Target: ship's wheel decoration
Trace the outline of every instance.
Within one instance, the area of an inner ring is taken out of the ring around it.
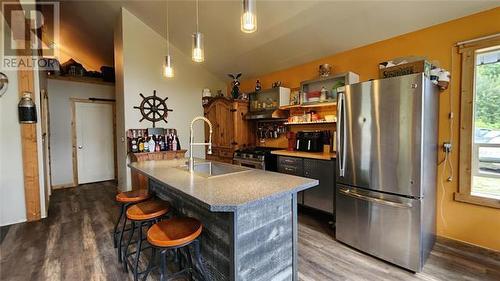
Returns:
[[[134,106],[135,109],[139,109],[142,115],[140,122],[141,122],[145,119],[153,123],[153,129],[156,122],[164,121],[167,123],[168,112],[174,111],[173,109],[169,109],[166,103],[167,97],[163,99],[156,96],[156,90],[154,90],[152,96],[145,97],[142,93],[138,94],[144,99],[139,106]]]

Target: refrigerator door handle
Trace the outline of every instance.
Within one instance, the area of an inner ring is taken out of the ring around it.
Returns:
[[[361,194],[351,189],[343,187],[339,187],[339,192],[347,196],[357,199],[389,206],[393,207],[402,208],[411,208],[412,204],[408,203],[404,203],[391,201]]]
[[[339,157],[339,176],[344,178],[345,174],[345,162],[346,152],[345,148],[346,134],[345,125],[343,124],[345,121],[344,97],[343,92],[338,94],[338,104],[337,109],[338,115],[337,134],[337,140],[338,150],[337,157]],[[339,132],[340,129],[343,132]],[[342,133],[342,138],[340,137]]]

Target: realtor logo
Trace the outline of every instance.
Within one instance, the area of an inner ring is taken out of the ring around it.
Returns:
[[[4,19],[1,32],[3,54],[1,64],[3,69],[10,70],[26,70],[30,69],[39,70],[59,70],[59,63],[57,62],[58,52],[57,42],[59,42],[59,2],[23,2],[22,6],[17,2],[2,2],[2,12]]]

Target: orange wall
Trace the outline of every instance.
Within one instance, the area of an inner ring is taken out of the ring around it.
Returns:
[[[270,88],[273,81],[279,80],[283,82],[286,87],[299,87],[300,81],[311,79],[317,77],[317,69],[319,64],[326,63],[333,65],[333,72],[340,72],[351,71],[359,73],[361,82],[378,77],[378,63],[389,59],[403,56],[414,55],[426,56],[431,61],[437,60],[444,69],[452,70],[452,84],[450,88],[440,94],[439,131],[439,143],[449,140],[449,121],[447,116],[450,111],[449,94],[453,94],[453,111],[455,115],[455,120],[453,130],[453,141],[454,149],[452,154],[455,176],[453,181],[444,185],[446,191],[444,195],[440,186],[437,186],[438,197],[437,230],[438,235],[500,251],[500,209],[484,207],[453,201],[453,194],[458,188],[457,179],[458,164],[459,106],[459,91],[460,57],[453,48],[455,43],[496,33],[500,33],[500,7],[490,10],[389,39],[337,54],[315,61],[283,70],[242,81],[241,86],[243,91],[250,92],[254,87],[256,78],[261,81],[263,88]],[[441,219],[439,203],[443,195],[443,213],[446,223]],[[441,153],[439,157],[441,161],[445,156]],[[441,175],[442,167],[439,167],[438,175]]]

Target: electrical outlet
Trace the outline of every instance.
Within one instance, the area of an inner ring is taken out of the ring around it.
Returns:
[[[452,146],[450,142],[444,142],[443,145],[443,151],[446,153],[451,153],[452,149]]]

